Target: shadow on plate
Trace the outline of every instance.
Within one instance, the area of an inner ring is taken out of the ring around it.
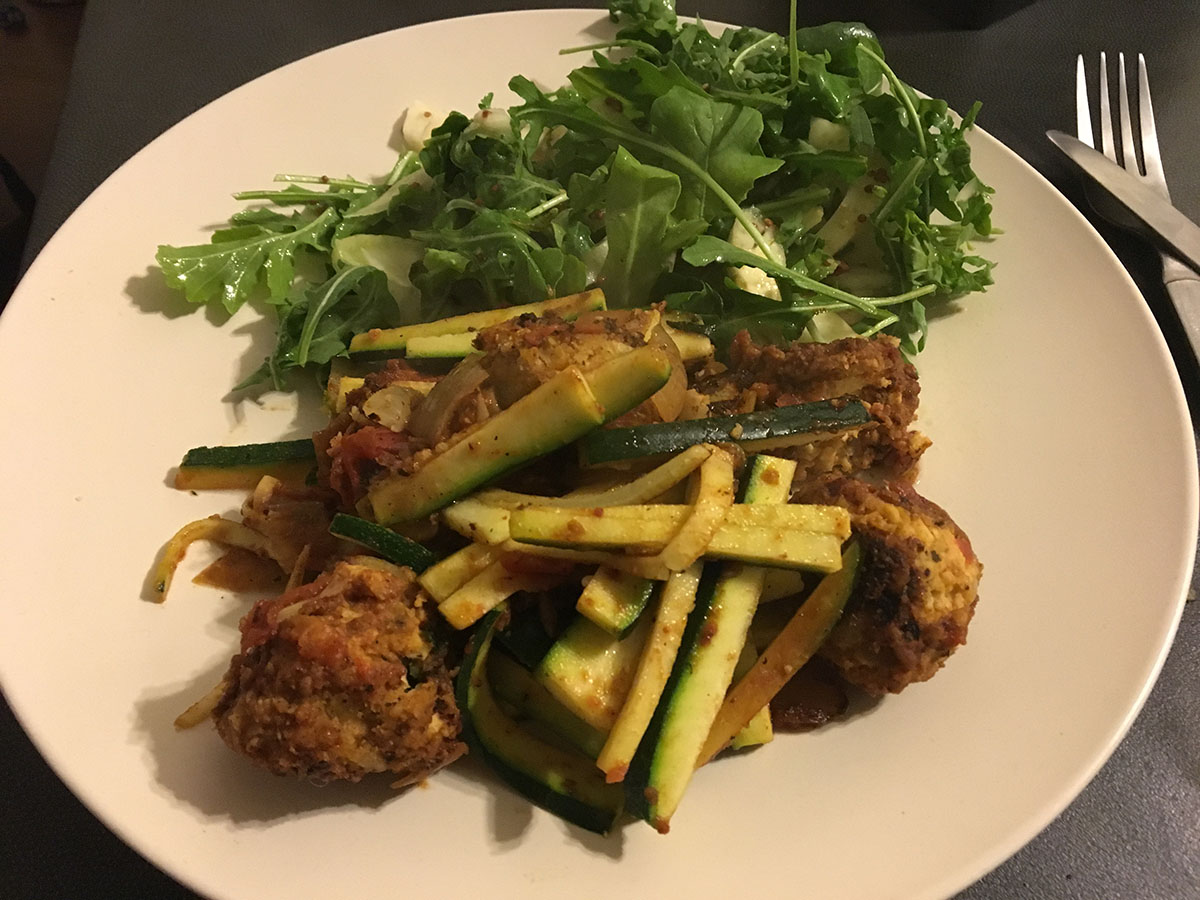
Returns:
[[[351,806],[375,811],[404,794],[391,788],[387,778],[367,779],[357,784],[333,783],[319,788],[304,781],[270,775],[225,747],[210,724],[204,723],[186,731],[176,730],[173,720],[220,680],[225,668],[221,664],[185,687],[165,692],[147,692],[136,704],[133,729],[138,740],[146,745],[152,771],[160,787],[182,803],[211,818],[247,825],[318,814],[335,808]]]
[[[534,823],[535,817],[552,815],[540,810],[497,777],[487,766],[483,760],[473,755],[468,755],[437,776],[439,783],[446,782],[454,789],[477,798],[487,806],[487,820],[490,837],[499,851],[515,850],[521,846]],[[560,829],[564,841],[594,854],[606,856],[614,860],[622,859],[624,851],[624,827],[649,827],[637,822],[622,821],[609,835],[596,834],[562,820],[555,820],[554,825]]]
[[[223,663],[208,670],[191,683],[174,689],[147,691],[135,706],[133,728],[135,740],[146,747],[149,766],[160,788],[185,805],[214,820],[226,820],[239,825],[253,825],[321,814],[337,808],[352,807],[377,812],[394,800],[401,803],[407,791],[393,790],[387,776],[367,778],[356,784],[336,782],[319,787],[299,779],[270,775],[224,745],[209,721],[182,732],[174,727],[176,717],[221,680],[226,667]],[[469,755],[434,777],[441,787],[479,799],[480,818],[498,851],[519,849],[533,825],[535,815],[550,815],[535,811],[533,805],[497,779],[482,760]],[[565,841],[617,860],[623,855],[624,840],[621,828],[606,836],[594,834],[565,822],[557,822]]]
[[[132,276],[126,281],[125,294],[136,308],[145,313],[165,316],[170,319],[179,318],[196,312],[202,307],[186,300],[183,294],[169,287],[165,282],[161,271],[155,268],[147,268],[143,274]],[[227,321],[228,317],[223,310],[206,306],[210,320],[219,325]]]
[[[202,309],[206,318],[216,329],[228,324],[230,316],[219,304],[207,303],[203,305],[189,302],[181,292],[172,289],[165,283],[161,271],[148,267],[144,274],[130,277],[126,283],[125,293],[135,307],[144,313],[158,315],[173,319],[196,313]],[[251,343],[239,362],[234,384],[239,383],[258,369],[274,347],[275,339],[275,321],[273,316],[252,298],[250,302],[261,315],[239,327],[232,333],[239,336],[250,335]]]

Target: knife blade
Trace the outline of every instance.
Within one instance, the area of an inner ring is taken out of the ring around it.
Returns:
[[[1149,234],[1195,271],[1200,272],[1200,228],[1172,205],[1152,187],[1083,142],[1061,131],[1050,130],[1045,133],[1086,175],[1090,177],[1139,220],[1146,228]]]

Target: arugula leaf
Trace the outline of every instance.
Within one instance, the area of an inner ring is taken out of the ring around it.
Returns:
[[[415,240],[390,235],[356,234],[335,239],[332,248],[332,261],[339,266],[371,266],[383,272],[386,276],[388,290],[395,301],[400,325],[419,321],[421,310],[421,292],[411,283],[410,274],[412,266],[425,255],[425,246]]]
[[[279,318],[279,346],[256,376],[279,386],[292,368],[322,363],[341,351],[349,319],[360,329],[508,305],[603,285],[613,307],[669,300],[719,343],[744,326],[760,341],[843,333],[835,313],[852,310],[857,333],[891,332],[915,353],[925,341],[926,307],[991,283],[991,265],[970,246],[992,233],[990,191],[973,172],[966,136],[978,109],[958,122],[943,101],[920,97],[891,70],[872,31],[854,22],[797,29],[793,0],[787,37],[751,27],[710,32],[702,21],[678,19],[673,0],[608,0],[609,15],[619,24],[616,39],[575,49],[597,51],[557,90],[545,92],[520,75],[509,83],[522,102],[508,110],[493,109],[490,93],[475,111],[450,113],[420,150],[401,153],[387,176],[376,183],[345,177],[279,174],[280,188],[234,195],[270,204],[238,213],[202,247],[158,248],[165,279],[195,303],[218,302],[232,312],[262,285]],[[822,225],[867,174],[882,201],[835,255],[818,236]],[[729,266],[754,266],[776,279],[782,302],[740,291],[729,277]],[[737,224],[759,250],[741,250],[722,239]],[[904,293],[882,298],[858,297],[866,285],[898,285]],[[838,140],[809,138],[817,118]]]
[[[336,206],[344,210],[378,194],[378,190],[369,186],[364,189],[330,189],[318,191],[302,187],[296,184],[291,184],[280,190],[243,191],[234,194],[234,199],[245,201],[268,201],[278,206],[299,205]]]
[[[231,314],[239,308],[261,282],[266,281],[271,303],[282,303],[293,279],[295,254],[305,246],[328,251],[328,236],[337,218],[336,210],[329,208],[308,223],[280,233],[263,228],[259,234],[203,245],[176,247],[160,245],[156,254],[156,259],[169,285],[182,289],[187,301],[200,304],[219,299],[225,310]]]
[[[878,56],[882,56],[882,50],[873,31],[861,22],[832,22],[821,25],[795,29],[795,42],[799,51],[814,55],[828,55],[831,68],[840,73],[850,75],[862,75],[859,69],[859,47],[868,49]]]
[[[708,218],[720,213],[725,199],[709,189],[709,180],[715,181],[737,205],[744,200],[757,179],[774,171],[781,165],[781,160],[765,158],[759,145],[759,138],[762,132],[762,115],[756,110],[716,101],[679,87],[673,87],[652,104],[650,115],[651,133],[707,172],[708,178],[698,178],[690,165],[680,172],[695,199],[687,208],[688,213]]]
[[[736,199],[701,163],[659,136],[643,133],[621,116],[604,117],[573,96],[563,93],[551,97],[545,94],[527,78],[516,76],[510,83],[510,88],[525,100],[525,104],[510,111],[514,122],[528,121],[541,126],[562,125],[619,145],[642,148],[659,157],[662,163],[701,188],[703,193],[692,196],[703,207],[711,192],[715,204],[723,205],[759,244],[764,253],[770,252],[765,241],[740,205],[745,193]],[[688,122],[686,113],[680,109],[680,102],[686,108],[688,100],[668,102],[660,114],[669,134],[686,146],[694,146],[707,136],[712,140],[710,157],[720,159],[722,175],[730,179],[735,191],[743,190],[746,183],[754,183],[747,176],[754,166],[776,166],[778,161],[756,158],[738,144],[754,127],[754,111],[745,110],[750,119],[735,113],[731,121],[738,127],[730,129],[732,140],[728,141],[710,126],[719,121],[723,124],[731,120],[708,109],[707,128],[705,122]],[[748,160],[740,169],[736,158],[744,155]],[[691,215],[700,211],[689,209],[684,214]],[[687,93],[672,88],[676,95]]]
[[[608,181],[605,218],[609,249],[600,276],[610,307],[627,307],[645,305],[649,300],[651,287],[665,268],[672,253],[706,229],[707,223],[702,219],[696,218],[679,222],[672,216],[682,191],[679,175],[660,168],[640,163],[625,148],[618,148]]]
[[[782,279],[803,291],[816,295],[820,300],[809,299],[801,302],[808,310],[825,309],[854,309],[874,319],[881,319],[890,314],[880,310],[883,306],[902,303],[933,292],[934,286],[928,285],[907,293],[881,298],[862,298],[818,281],[793,269],[736,247],[729,242],[704,234],[681,254],[685,261],[694,266],[705,266],[713,263],[757,267],[778,280]]]
[[[274,390],[284,390],[291,371],[306,366],[324,366],[336,357],[346,355],[349,341],[353,334],[371,327],[389,327],[387,323],[396,324],[395,303],[387,289],[387,278],[381,271],[369,266],[356,266],[338,271],[322,284],[296,287],[280,307],[280,323],[276,348],[259,369],[234,388],[238,391],[267,381]]]
[[[669,293],[664,297],[668,311],[685,314],[686,318],[675,326],[698,331],[710,338],[720,359],[727,360],[729,346],[738,332],[746,329],[754,341],[768,343],[785,343],[798,338],[812,319],[813,310],[805,306],[775,300],[733,288],[728,281],[720,286],[693,275],[668,278]]]
[[[609,0],[609,14],[612,21],[621,23],[622,27],[618,34],[618,38],[648,38],[652,40],[658,38],[669,41],[676,33],[677,23],[674,0]]]
[[[691,79],[672,61],[661,67],[637,56],[615,63],[598,56],[595,67],[583,67],[570,72],[568,79],[580,98],[587,102],[605,104],[633,122],[640,122],[648,118],[654,102],[674,87],[689,91],[703,98],[707,96],[701,85]]]

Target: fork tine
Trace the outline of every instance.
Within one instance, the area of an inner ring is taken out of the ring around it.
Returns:
[[[1166,178],[1161,159],[1144,54],[1138,53],[1139,83],[1139,106],[1140,128],[1142,140],[1142,151],[1146,175],[1154,180],[1163,193],[1167,194]]]
[[[1100,120],[1102,151],[1112,162],[1117,162],[1114,142],[1108,80],[1106,52],[1101,51],[1100,56],[1100,82],[1099,86],[1100,98]]]
[[[1077,58],[1076,88],[1077,134],[1078,139],[1089,146],[1095,148],[1091,115],[1088,97],[1085,65],[1083,56],[1081,53]]]
[[[1120,51],[1118,58],[1119,97],[1120,146],[1118,151],[1121,164],[1136,174],[1140,174],[1134,137],[1131,121],[1124,54]]]

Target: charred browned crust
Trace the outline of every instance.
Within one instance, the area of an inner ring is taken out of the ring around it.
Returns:
[[[586,370],[628,350],[646,344],[645,333],[652,325],[653,312],[641,309],[584,314],[572,321],[566,321],[556,315],[539,317],[529,314],[481,330],[474,344],[485,354],[483,364],[489,373],[501,407],[506,407],[567,367],[574,366]]]
[[[695,387],[710,399],[711,414],[718,415],[768,409],[845,396],[857,397],[866,405],[875,422],[849,436],[819,441],[811,446],[785,452],[802,463],[798,478],[809,479],[832,473],[844,475],[875,468],[890,478],[912,479],[918,462],[930,441],[912,428],[919,401],[919,384],[915,369],[902,357],[897,340],[887,335],[870,339],[848,338],[826,343],[794,342],[784,347],[755,344],[744,330],[731,343],[729,368],[700,378]]]
[[[372,772],[389,772],[403,785],[423,778],[462,755],[466,747],[458,739],[462,723],[445,654],[432,635],[435,623],[432,603],[420,589],[410,570],[356,557],[339,563],[312,582],[256,605],[242,622],[242,650],[231,662],[226,691],[213,714],[218,732],[229,746],[275,774],[299,776],[318,783],[336,779],[356,781]]]
[[[861,574],[842,618],[820,653],[836,665],[848,681],[873,694],[896,693],[909,684],[931,678],[967,636],[968,626],[974,611],[982,568],[966,535],[941,508],[922,497],[908,484],[873,485],[857,479],[837,478],[803,489],[800,496],[804,502],[832,503],[849,509],[852,527],[864,551]]]

